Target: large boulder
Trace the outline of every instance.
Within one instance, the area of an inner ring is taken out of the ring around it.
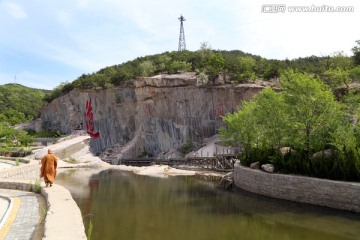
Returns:
[[[250,164],[250,168],[255,169],[260,169],[260,164],[258,161]]]
[[[322,151],[317,152],[312,155],[311,160],[329,159],[331,159],[333,155],[333,150],[331,149],[327,149]]]
[[[262,166],[261,164],[261,169],[266,172],[273,173],[274,173],[275,169],[274,165],[272,164],[263,164]]]

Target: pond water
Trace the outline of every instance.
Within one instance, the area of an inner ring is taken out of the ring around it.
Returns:
[[[56,183],[68,188],[81,210],[86,228],[91,220],[93,227],[91,240],[110,240],[114,239],[141,240],[175,240],[194,239],[199,240],[226,239],[243,240],[241,239],[294,240],[313,239],[319,240],[360,239],[360,215],[263,197],[238,190],[230,192],[221,190],[216,188],[216,182],[205,181],[193,176],[158,178],[136,175],[132,173],[116,170],[107,170],[93,175],[89,178],[82,177],[82,173],[87,170],[71,170],[58,175]]]

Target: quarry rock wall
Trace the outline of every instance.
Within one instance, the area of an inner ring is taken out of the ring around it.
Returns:
[[[82,90],[76,89],[67,94],[56,99],[42,108],[41,115],[43,128],[53,131],[59,131],[63,133],[70,133],[75,130],[82,129],[87,130],[93,137],[90,143],[93,152],[119,158],[135,157],[144,152],[154,155],[167,151],[171,148],[179,148],[188,141],[199,143],[204,139],[212,136],[217,133],[217,129],[223,125],[220,117],[227,113],[235,111],[240,105],[243,100],[247,100],[260,91],[264,86],[244,84],[238,85],[233,84],[205,85],[194,74],[185,76],[174,75],[139,78],[126,86],[103,90],[98,89],[90,90]]]

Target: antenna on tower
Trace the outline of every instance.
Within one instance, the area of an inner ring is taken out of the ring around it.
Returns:
[[[15,74],[14,81],[15,85],[16,83],[16,79],[17,79]]]
[[[180,26],[180,31],[179,40],[178,51],[181,51],[186,50],[185,36],[184,32],[183,21],[187,21],[186,20],[182,15],[178,18],[181,23]]]

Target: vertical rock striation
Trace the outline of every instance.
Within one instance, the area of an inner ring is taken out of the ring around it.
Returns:
[[[221,116],[236,109],[244,99],[248,100],[263,87],[258,85],[235,85],[231,84],[213,85],[201,85],[195,75],[187,73],[182,75],[163,75],[146,78],[138,78],[129,85],[105,90],[74,90],[69,93],[54,100],[42,109],[41,116],[44,128],[53,131],[60,131],[67,134],[77,129],[86,129],[86,121],[85,114],[90,112],[85,106],[91,99],[91,113],[93,118],[94,131],[99,133],[100,138],[91,140],[91,148],[96,154],[105,153],[119,159],[138,156],[142,151],[155,155],[161,152],[165,152],[172,148],[178,148],[189,140],[200,143],[205,138],[213,136],[222,124]]]

